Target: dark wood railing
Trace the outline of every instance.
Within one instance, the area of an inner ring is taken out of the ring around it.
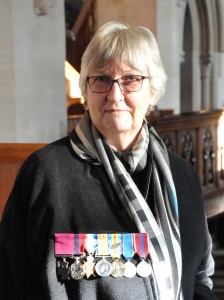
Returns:
[[[224,213],[224,132],[222,132],[222,128],[224,129],[224,110],[217,110],[214,111],[162,117],[158,117],[156,121],[153,119],[154,124],[153,125],[168,148],[187,160],[197,171],[200,179],[205,200],[206,213],[208,218]]]

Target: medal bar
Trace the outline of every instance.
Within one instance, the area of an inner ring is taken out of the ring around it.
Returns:
[[[89,234],[56,233],[54,236],[55,238],[55,255],[57,259],[57,263],[56,267],[58,276],[61,281],[72,279],[79,280],[85,276],[87,279],[91,276],[97,276],[104,277],[111,276],[115,278],[125,277],[130,278],[136,276],[136,274],[141,277],[147,277],[151,275],[152,269],[150,261],[147,259],[149,252],[148,234],[144,233],[111,233]],[[140,262],[135,261],[139,258]],[[126,261],[124,264],[124,258]]]

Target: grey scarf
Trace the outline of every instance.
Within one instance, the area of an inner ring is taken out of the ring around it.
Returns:
[[[152,149],[153,156],[152,169],[154,181],[154,185],[156,189],[155,218],[143,196],[127,171],[119,158],[115,155],[113,150],[106,144],[96,128],[92,123],[87,111],[83,118],[73,131],[71,135],[71,144],[74,150],[79,157],[93,164],[102,164],[104,167],[123,205],[130,217],[135,223],[140,232],[145,232],[149,234],[149,241],[150,259],[153,270],[154,287],[156,291],[155,299],[166,300],[179,300],[183,299],[181,288],[182,262],[180,242],[178,207],[175,188],[170,170],[168,156],[166,148],[154,129],[144,122],[141,132],[132,150],[128,160],[132,170],[138,169],[145,160],[149,142]]]

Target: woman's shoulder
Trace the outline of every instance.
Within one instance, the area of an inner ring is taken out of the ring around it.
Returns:
[[[200,180],[198,174],[197,170],[187,161],[183,158],[172,152],[168,152],[169,154],[170,167],[174,182],[178,193],[179,193],[185,197],[189,196],[189,197],[193,197],[193,195],[199,199],[203,198],[202,197],[202,189]]]
[[[180,168],[185,171],[192,173],[196,173],[196,170],[188,161],[177,154],[173,152],[168,150],[168,153],[170,165],[171,169],[176,170],[180,170]]]
[[[42,148],[35,151],[25,160],[21,168],[21,171],[33,171],[40,170],[51,171],[52,169],[65,167],[72,163],[71,162],[75,162],[80,161],[72,148],[70,141],[70,136],[65,137],[48,144]]]
[[[50,143],[45,145],[44,147],[37,150],[31,154],[31,157],[45,157],[49,155],[49,156],[53,154],[57,154],[59,155],[65,152],[69,151],[69,150],[71,146],[70,142],[70,138],[71,137],[67,136],[63,138],[62,138]]]
[[[173,177],[176,182],[184,183],[184,182],[189,184],[190,183],[194,185],[199,187],[201,185],[197,171],[188,161],[173,152],[169,151],[168,151],[170,166]]]

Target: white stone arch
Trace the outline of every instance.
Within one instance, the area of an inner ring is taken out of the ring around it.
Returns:
[[[180,113],[180,65],[184,57],[183,53],[184,23],[186,8],[187,4],[191,15],[193,42],[192,49],[192,65],[193,69],[192,76],[192,100],[192,111],[198,111],[203,109],[207,110],[224,106],[224,87],[223,83],[224,77],[224,0],[173,0],[167,1],[161,0],[157,0],[157,38],[159,45],[163,62],[168,75],[168,83],[166,93],[159,104],[159,108],[169,108],[174,109],[175,113]]]
[[[192,19],[188,3],[188,1],[182,2],[179,5],[180,9],[179,10],[179,17],[180,43],[181,55],[179,64],[180,70],[180,113],[188,113],[192,111],[193,101],[193,82],[192,78],[193,72],[192,73],[193,67],[193,28]]]
[[[187,6],[188,6],[190,14],[192,29],[192,38],[193,42],[192,47],[192,104],[191,111],[199,111],[201,108],[201,70],[199,57],[201,52],[200,24],[199,19],[198,7],[195,0],[178,0],[176,1],[178,8],[178,19],[179,21],[177,25],[179,29],[180,35],[180,39],[179,40],[181,52],[180,53],[180,65],[185,58],[185,54],[183,50],[184,38],[184,33],[185,17]],[[181,103],[181,98],[179,100]]]
[[[195,0],[191,0],[187,2],[189,7],[191,17],[192,25],[193,43],[192,52],[192,84],[193,92],[192,96],[193,98],[193,102],[192,111],[199,111],[201,108],[201,82],[200,75],[201,73],[199,60],[201,43],[200,42],[200,26],[199,22],[197,6],[196,5]]]
[[[217,19],[218,27],[218,40],[219,38],[218,45],[218,51],[220,52],[224,52],[224,1],[222,0],[216,0]]]
[[[157,39],[163,63],[168,76],[168,80],[165,95],[160,101],[158,105],[160,109],[173,109],[175,114],[180,112],[180,64],[183,58],[182,48],[183,16],[184,12],[184,8],[186,4],[186,0],[173,0],[167,1],[161,0],[157,0],[157,26],[156,30],[157,34]]]
[[[182,21],[179,24],[180,32],[182,33],[180,39],[181,47],[183,50],[184,36],[184,27],[186,8],[189,8],[192,26],[193,43],[192,48],[192,107],[192,111],[197,111],[203,109],[209,109],[213,108],[214,96],[216,90],[214,86],[215,81],[213,61],[214,61],[214,52],[218,45],[217,14],[216,4],[215,1],[207,0],[190,0],[186,1],[177,1],[181,7],[179,19]],[[182,58],[184,61],[184,52],[183,52]]]
[[[221,107],[224,107],[224,83],[223,85],[224,79],[224,1],[222,0],[217,0],[215,1],[216,7],[216,13],[217,35],[217,39],[216,44],[217,48],[214,49],[214,65],[212,74],[213,86],[212,84],[213,98],[213,108],[218,109]]]
[[[218,39],[217,32],[218,32],[217,27],[217,13],[216,8],[215,1],[205,0],[196,0],[197,7],[198,7],[200,27],[201,55],[200,54],[201,76],[201,108],[207,110],[213,109],[214,97],[214,83],[215,79],[213,75],[214,73],[214,52],[217,48],[218,42],[217,44]]]
[[[185,54],[183,48],[185,35],[184,37],[184,29],[186,12],[187,6],[190,14],[192,33],[192,59],[191,63],[192,75],[191,79],[192,91],[191,97],[193,98],[188,100],[191,101],[191,111],[199,111],[201,108],[201,94],[200,65],[199,61],[200,53],[200,27],[197,6],[194,0],[182,1],[181,9],[179,10],[180,14],[179,19],[180,19],[179,28],[181,33],[180,40],[180,46],[182,50],[182,61],[181,59],[180,64],[185,60]],[[184,100],[180,99],[180,102]]]
[[[217,1],[212,1],[208,3],[208,7],[211,14],[212,14],[211,18],[210,33],[212,38],[209,45],[212,56],[211,80],[211,103],[210,105],[212,109],[221,108],[219,107],[224,106],[224,89],[223,85],[224,79],[224,49],[222,49],[224,30],[224,0],[215,0]]]
[[[157,38],[159,45],[163,62],[168,75],[168,80],[167,91],[161,102],[159,104],[159,108],[170,108],[174,109],[175,113],[180,113],[181,94],[180,87],[180,66],[184,58],[183,46],[185,14],[187,5],[188,5],[191,17],[192,25],[193,44],[192,47],[192,70],[193,68],[192,77],[192,111],[197,111],[201,109],[201,83],[200,76],[201,72],[200,67],[200,59],[199,59],[201,50],[200,37],[200,26],[198,12],[198,8],[196,4],[196,0],[173,0],[167,1],[161,0],[157,0]],[[171,106],[167,107],[167,102]]]

